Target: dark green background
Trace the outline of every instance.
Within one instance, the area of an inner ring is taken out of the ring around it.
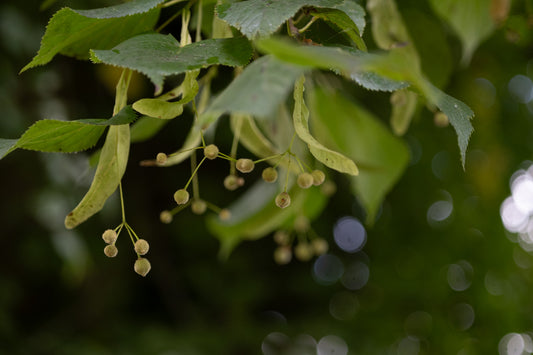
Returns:
[[[499,341],[507,334],[533,332],[533,260],[502,227],[499,206],[509,194],[509,180],[514,171],[526,167],[533,150],[533,110],[515,101],[508,91],[508,81],[517,74],[533,77],[532,13],[527,13],[526,1],[513,2],[512,21],[499,27],[479,48],[468,67],[460,67],[460,44],[449,28],[437,19],[424,1],[398,1],[421,56],[425,72],[447,92],[469,104],[476,112],[465,172],[461,168],[455,134],[451,128],[436,128],[430,112],[422,107],[405,137],[413,153],[412,164],[387,198],[375,226],[368,229],[368,240],[362,252],[350,255],[335,246],[332,233],[335,222],[343,216],[364,217],[343,176],[334,176],[338,191],[312,228],[330,242],[330,253],[338,257],[346,267],[359,260],[370,269],[370,279],[363,289],[349,292],[339,281],[331,285],[318,284],[312,274],[313,262],[292,261],[288,266],[275,265],[272,255],[275,245],[271,238],[241,244],[225,263],[217,259],[218,243],[205,229],[203,218],[184,211],[168,226],[158,222],[159,211],[173,206],[172,193],[190,176],[188,164],[162,170],[140,167],[137,162],[178,146],[190,123],[185,117],[175,120],[153,140],[133,146],[124,184],[127,220],[151,245],[152,272],[144,279],[133,272],[134,252],[124,236],[118,241],[119,257],[106,259],[100,234],[121,221],[117,196],[106,204],[105,210],[72,232],[63,229],[63,217],[81,199],[92,176],[85,154],[70,155],[17,151],[0,161],[1,230],[0,237],[0,353],[19,354],[258,354],[276,338],[280,346],[267,354],[303,354],[302,339],[319,339],[332,334],[345,340],[351,354],[497,354]],[[94,8],[111,4],[105,1],[60,1],[41,13],[38,1],[7,1],[0,4],[0,137],[16,138],[34,121],[44,118],[108,118],[113,107],[113,73],[93,64],[58,56],[48,66],[16,74],[35,54],[48,19],[59,7]],[[224,206],[235,198],[221,186],[228,165],[215,161],[200,172],[201,193]],[[388,117],[388,95],[354,88],[352,94],[386,121]],[[452,198],[454,210],[444,223],[428,223],[426,212],[435,201]],[[469,288],[455,292],[448,283],[449,268],[466,264]],[[340,297],[350,296],[356,307],[348,308],[340,320],[330,314],[330,304]],[[214,139],[223,151],[229,151],[228,124],[223,121]],[[150,95],[152,88],[146,78],[137,78],[133,96]],[[494,101],[480,83],[480,77],[489,80],[494,88]],[[470,326],[465,309],[473,310],[476,318]],[[487,290],[487,279],[497,285],[498,293]],[[371,44],[369,27],[364,38]]]

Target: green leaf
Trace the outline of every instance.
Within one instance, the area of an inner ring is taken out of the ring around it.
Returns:
[[[17,139],[1,139],[0,137],[0,159],[1,159],[7,155],[12,151],[16,149],[16,145],[18,141]]]
[[[297,13],[301,8],[305,6],[337,9],[345,12],[356,25],[362,35],[365,26],[364,15],[364,10],[357,4],[350,0],[293,0],[289,1],[271,0],[267,1],[261,0],[250,0],[235,3],[219,5],[216,9],[219,18],[240,30],[245,36],[251,39],[268,36],[277,31],[282,24]]]
[[[164,77],[207,67],[211,65],[244,66],[249,62],[252,54],[252,48],[248,40],[244,38],[210,39],[197,42],[181,47],[178,41],[171,35],[166,35],[151,33],[136,36],[121,43],[110,50],[93,50],[91,59],[96,62],[101,62],[112,65],[135,70],[147,75],[156,87],[156,93],[161,90]]]
[[[317,88],[310,96],[313,124],[319,137],[344,153],[350,158],[357,162],[359,169],[359,175],[351,178],[352,189],[367,212],[367,223],[373,222],[383,199],[403,173],[407,165],[409,158],[408,149],[402,140],[394,136],[378,119],[355,103],[333,92]]]
[[[394,91],[409,86],[409,83],[389,79],[369,71],[363,71],[362,64],[366,60],[371,57],[368,53],[351,48],[345,47],[333,47],[317,46],[299,45],[293,42],[275,38],[269,38],[258,41],[256,44],[259,49],[265,52],[272,54],[281,60],[290,63],[314,68],[334,70],[353,80],[366,89],[384,91]]]
[[[137,101],[132,105],[134,109],[144,115],[161,119],[172,119],[182,114],[184,105],[193,100],[200,89],[196,78],[199,74],[199,70],[196,70],[187,72],[187,73],[181,85],[177,88],[166,94],[154,99],[145,98]],[[168,100],[175,98],[177,94],[183,96],[178,102],[168,102]]]
[[[481,42],[489,36],[496,27],[490,15],[490,9],[492,0],[431,0],[430,3],[436,13],[450,25],[457,34],[462,42],[463,52],[462,63],[465,65],[469,63],[474,52]]]
[[[436,106],[447,115],[457,135],[463,169],[465,165],[465,157],[469,139],[473,131],[472,125],[470,121],[474,114],[472,110],[464,103],[446,94],[431,84],[421,73],[415,65],[410,61],[410,57],[402,48],[391,50],[386,56],[376,56],[368,57],[364,67],[381,75],[386,76],[395,80],[410,82],[427,100],[431,105]]]
[[[276,206],[274,200],[279,191],[279,187],[275,184],[269,184],[262,181],[258,181],[230,206],[231,218],[223,222],[215,215],[207,219],[207,228],[220,240],[221,246],[219,256],[224,259],[228,257],[233,249],[242,241],[258,239],[282,227],[291,228],[296,216],[303,215],[310,219],[316,217],[325,207],[327,199],[318,188],[303,189],[295,188],[290,191],[291,205],[285,209],[281,209]]]
[[[46,152],[57,152],[70,153],[82,151],[90,148],[95,145],[107,126],[129,124],[135,120],[137,116],[130,106],[127,106],[116,115],[109,119],[85,119],[70,121],[51,120],[47,119],[38,121],[28,128],[28,130],[17,140],[0,140],[0,157],[3,157],[12,151],[18,148]]]
[[[46,64],[58,53],[80,59],[89,59],[89,49],[108,49],[137,34],[152,30],[159,17],[159,9],[153,9],[157,4],[163,2],[159,0],[140,0],[117,5],[118,11],[109,11],[115,7],[103,9],[81,11],[64,8],[55,13],[48,25],[45,33],[41,41],[41,46],[36,56],[20,71],[22,72],[33,67]],[[104,12],[108,12],[109,16],[105,18],[100,17]]]
[[[77,152],[91,148],[97,142],[99,138],[105,130],[105,126],[87,124],[74,121],[62,121],[45,119],[38,121],[29,128],[21,137],[17,143],[17,148],[47,152],[61,152],[68,153]]]
[[[381,76],[373,72],[365,71],[359,71],[351,74],[350,78],[360,85],[366,89],[376,91],[380,91],[391,92],[406,88],[409,86],[409,82],[392,80],[383,76]],[[368,53],[352,48],[343,46],[342,49],[350,53],[359,58],[363,59],[368,57]]]
[[[198,127],[205,128],[215,121],[220,115],[229,112],[249,114],[259,119],[264,119],[273,115],[277,110],[279,105],[284,101],[298,76],[303,72],[304,68],[283,63],[270,56],[265,56],[258,59],[246,67],[242,73],[234,80],[230,84],[212,103],[200,117],[197,123]]]
[[[334,9],[318,9],[315,11],[311,12],[311,15],[322,19],[330,23],[336,30],[345,34],[353,41],[360,50],[366,51],[367,49],[365,44],[361,37],[358,26],[356,24],[345,11]],[[364,11],[357,3],[350,1],[344,3],[349,4],[362,13],[363,23],[363,29],[364,27]],[[358,12],[357,10],[352,12]]]
[[[358,175],[358,169],[353,161],[340,153],[327,148],[320,143],[310,134],[308,121],[309,117],[309,112],[305,104],[303,95],[304,89],[304,75],[296,82],[294,90],[294,105],[293,120],[296,133],[308,146],[311,153],[316,159],[325,165],[340,172],[352,175]]]
[[[113,193],[117,188],[125,171],[128,159],[130,143],[130,130],[129,125],[117,125],[110,127],[107,137],[101,152],[97,168],[91,185],[87,193],[73,211],[68,214],[65,220],[65,226],[68,230],[74,228],[102,209],[106,201]]]
[[[112,6],[102,8],[87,10],[72,10],[85,17],[99,19],[116,18],[124,17],[147,12],[165,1],[166,0],[133,0],[128,2]]]

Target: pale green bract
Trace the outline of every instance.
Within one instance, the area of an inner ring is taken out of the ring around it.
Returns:
[[[130,142],[130,130],[129,125],[118,125],[110,128],[100,155],[99,162],[93,180],[87,193],[73,211],[68,214],[65,220],[65,226],[68,230],[74,228],[102,209],[106,201],[113,193],[117,188],[125,171],[128,159]]]
[[[107,134],[105,142],[100,154],[97,168],[92,182],[88,191],[78,205],[66,217],[64,222],[66,229],[71,229],[76,227],[101,210],[107,200],[114,192],[120,184],[127,165],[130,145],[130,128],[129,124],[112,125]],[[131,76],[131,71],[124,70],[116,87],[116,94],[114,112],[118,113],[126,107],[127,99],[127,92]]]
[[[358,169],[354,162],[342,154],[327,148],[320,143],[310,134],[308,121],[309,117],[309,112],[305,104],[303,95],[304,91],[304,85],[305,77],[302,75],[295,85],[294,92],[294,103],[293,121],[295,130],[297,135],[301,139],[307,144],[312,155],[319,161],[330,168],[340,172],[352,175],[358,175]]]

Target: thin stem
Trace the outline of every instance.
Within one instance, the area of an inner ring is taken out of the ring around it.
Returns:
[[[124,203],[123,193],[122,186],[121,182],[119,182],[119,189],[121,205],[122,213],[122,218],[123,224],[126,224],[125,210]]]
[[[202,0],[199,0],[198,3],[198,10],[197,25],[196,29],[195,42],[197,42],[201,41],[201,28],[203,15]]]
[[[162,5],[162,7],[169,7],[176,4],[187,0],[172,0]]]
[[[305,26],[298,30],[298,31],[300,34],[306,31],[314,22],[318,20],[318,17],[313,17]]]
[[[179,16],[180,16],[183,11],[183,9],[182,9],[178,11],[168,19],[155,30],[155,31],[159,33],[161,31],[168,25],[173,21]],[[183,0],[179,0],[181,1]]]
[[[294,142],[294,140],[296,136],[296,132],[294,132],[290,142],[289,146],[287,150],[287,152],[291,153],[292,146]]]
[[[136,240],[139,240],[140,239],[135,232],[132,227],[127,224],[125,225],[127,229],[131,231],[131,232],[135,237]]]
[[[289,159],[288,161],[286,175],[285,184],[283,190],[285,192],[287,192],[288,181],[290,172],[290,165],[291,159],[289,155]]]
[[[259,163],[264,161],[273,159],[277,157],[280,157],[286,153],[280,153],[267,157],[254,161],[255,164]]]
[[[201,146],[197,146],[199,147],[190,148],[178,151],[174,153],[168,155],[168,157],[170,157],[186,152],[193,150],[203,149],[205,147]]]
[[[205,155],[204,157],[198,165],[196,167],[196,159],[195,154],[191,155],[191,166],[194,170],[191,177],[190,178],[184,188],[185,189],[187,189],[192,180],[193,182],[193,195],[196,199],[198,196],[198,180],[194,179],[199,168],[205,160],[206,159]]]
[[[244,117],[240,116],[237,116],[237,123],[236,125],[233,139],[230,153],[230,157],[235,160],[235,161],[231,161],[230,166],[230,175],[235,175],[236,171],[235,162],[238,145],[239,140],[240,138],[240,134],[242,126],[242,122],[244,119]]]

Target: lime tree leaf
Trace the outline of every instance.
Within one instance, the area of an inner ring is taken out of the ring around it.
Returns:
[[[360,50],[366,51],[367,49],[359,31],[359,28],[364,28],[364,11],[357,3],[350,1],[345,1],[349,6],[353,6],[355,11],[350,12],[362,13],[363,27],[359,27],[345,11],[334,9],[317,9],[310,13],[314,16],[320,18],[330,23],[330,26],[334,27],[336,30],[345,34],[353,41]]]
[[[304,75],[296,82],[294,90],[294,103],[293,121],[296,134],[307,144],[312,155],[319,161],[330,168],[340,172],[352,175],[358,175],[358,169],[354,162],[349,158],[340,153],[327,148],[324,146],[312,136],[309,130],[309,125],[308,121],[309,117],[309,112],[305,104],[303,95],[304,91]]]
[[[385,196],[391,189],[403,173],[408,163],[409,158],[408,149],[402,140],[392,134],[378,119],[355,103],[335,93],[320,89],[316,89],[310,96],[310,104],[314,126],[319,137],[344,153],[350,158],[357,162],[360,174],[351,178],[352,189],[367,212],[367,223],[372,223]]]
[[[401,49],[395,49],[390,51],[387,55],[373,56],[368,57],[364,65],[364,67],[381,75],[397,80],[410,82],[414,88],[426,98],[429,104],[437,107],[448,116],[451,124],[455,130],[458,138],[458,143],[463,169],[465,165],[465,157],[469,139],[473,131],[471,120],[474,115],[473,111],[464,103],[446,94],[431,84],[421,73],[418,69],[410,60],[410,56]]]
[[[353,80],[366,89],[384,91],[393,91],[410,86],[405,82],[393,80],[379,75],[370,71],[364,71],[361,64],[370,56],[368,53],[351,48],[345,47],[332,47],[300,45],[292,42],[277,38],[269,38],[267,39],[259,40],[256,44],[259,49],[274,56],[283,61],[294,64],[315,68],[333,70]]]
[[[197,123],[197,127],[206,128],[223,114],[229,112],[247,114],[252,115],[259,119],[264,119],[272,116],[287,96],[296,80],[304,70],[304,68],[284,63],[270,56],[265,56],[258,59],[246,67],[240,75],[234,80],[230,84],[212,103],[200,117]]]
[[[0,137],[0,159],[1,159],[7,155],[12,151],[16,149],[16,145],[18,141],[17,139],[1,139]]]
[[[275,184],[269,184],[263,181],[258,181],[228,208],[231,213],[231,218],[222,222],[216,215],[207,219],[207,226],[211,233],[219,239],[221,246],[219,254],[221,258],[226,259],[237,245],[244,240],[255,240],[261,238],[274,231],[281,228],[290,228],[298,215],[303,215],[312,221],[325,207],[327,199],[318,188],[303,189],[295,188],[290,191],[291,205],[285,209],[281,209],[275,205],[274,199],[279,192],[279,187]]]
[[[73,121],[62,121],[45,119],[38,121],[29,128],[21,137],[17,143],[17,148],[47,152],[63,152],[68,153],[77,152],[91,148],[98,140],[105,130],[105,126],[87,124]]]
[[[28,128],[24,134],[17,140],[9,139],[4,139],[0,140],[0,157],[3,157],[12,151],[18,148],[46,152],[57,152],[70,153],[82,151],[90,148],[95,145],[107,126],[129,124],[135,120],[137,116],[130,106],[127,106],[113,117],[109,119],[85,119],[69,121],[52,120],[48,119],[38,121]]]
[[[68,230],[74,228],[102,209],[106,201],[113,193],[117,188],[125,171],[128,159],[130,143],[130,130],[129,125],[116,125],[110,127],[103,147],[101,151],[97,168],[91,185],[87,193],[73,211],[69,213],[65,219],[65,226]]]
[[[351,74],[350,78],[360,85],[366,89],[374,91],[378,91],[393,92],[402,89],[409,87],[409,82],[392,80],[388,78],[369,71],[359,71]],[[343,46],[342,49],[362,59],[366,58],[367,53],[353,48]]]
[[[88,11],[80,11],[64,8],[55,13],[49,23],[41,42],[41,46],[36,56],[20,71],[22,72],[33,67],[46,64],[57,54],[61,54],[81,59],[89,59],[89,49],[109,49],[133,36],[153,29],[159,17],[159,9],[152,8],[163,1],[147,0],[145,1],[134,1],[120,5],[122,10],[109,13],[120,17],[108,18],[89,17],[82,15]],[[88,10],[90,16],[99,15],[98,10]],[[131,11],[125,11],[129,6]],[[97,13],[90,13],[96,11]]]
[[[363,33],[365,24],[364,15],[364,10],[352,0],[302,0],[280,1],[249,0],[230,4],[224,4],[217,6],[216,10],[219,18],[238,29],[247,37],[251,39],[268,36],[277,31],[282,24],[297,13],[303,6],[337,9],[344,12],[358,28],[359,33]]]
[[[141,72],[149,77],[156,87],[158,93],[162,87],[164,77],[207,67],[212,65],[245,66],[249,61],[252,54],[252,48],[248,40],[243,38],[210,39],[197,42],[181,47],[179,42],[171,35],[165,35],[154,33],[135,36],[121,43],[110,50],[96,50],[92,51],[91,59],[96,62],[100,62]]]
[[[490,11],[492,0],[431,0],[430,3],[436,13],[450,25],[457,34],[462,43],[463,51],[462,61],[464,65],[468,64],[474,52],[481,42],[489,36],[496,27],[490,15]]]
[[[411,68],[418,76],[422,76],[421,65],[421,60],[406,26],[394,0],[370,0],[367,5],[372,21],[372,31],[375,42],[381,48],[386,50],[397,47],[401,47],[401,50],[406,59],[410,61]],[[414,115],[418,100],[417,95],[409,91],[403,90],[399,93],[391,96],[392,113],[390,119],[392,129],[398,135],[404,134],[408,128]]]
[[[165,1],[166,0],[133,0],[128,2],[112,6],[102,8],[87,10],[72,10],[85,17],[92,18],[100,19],[115,18],[124,17],[147,12]]]

